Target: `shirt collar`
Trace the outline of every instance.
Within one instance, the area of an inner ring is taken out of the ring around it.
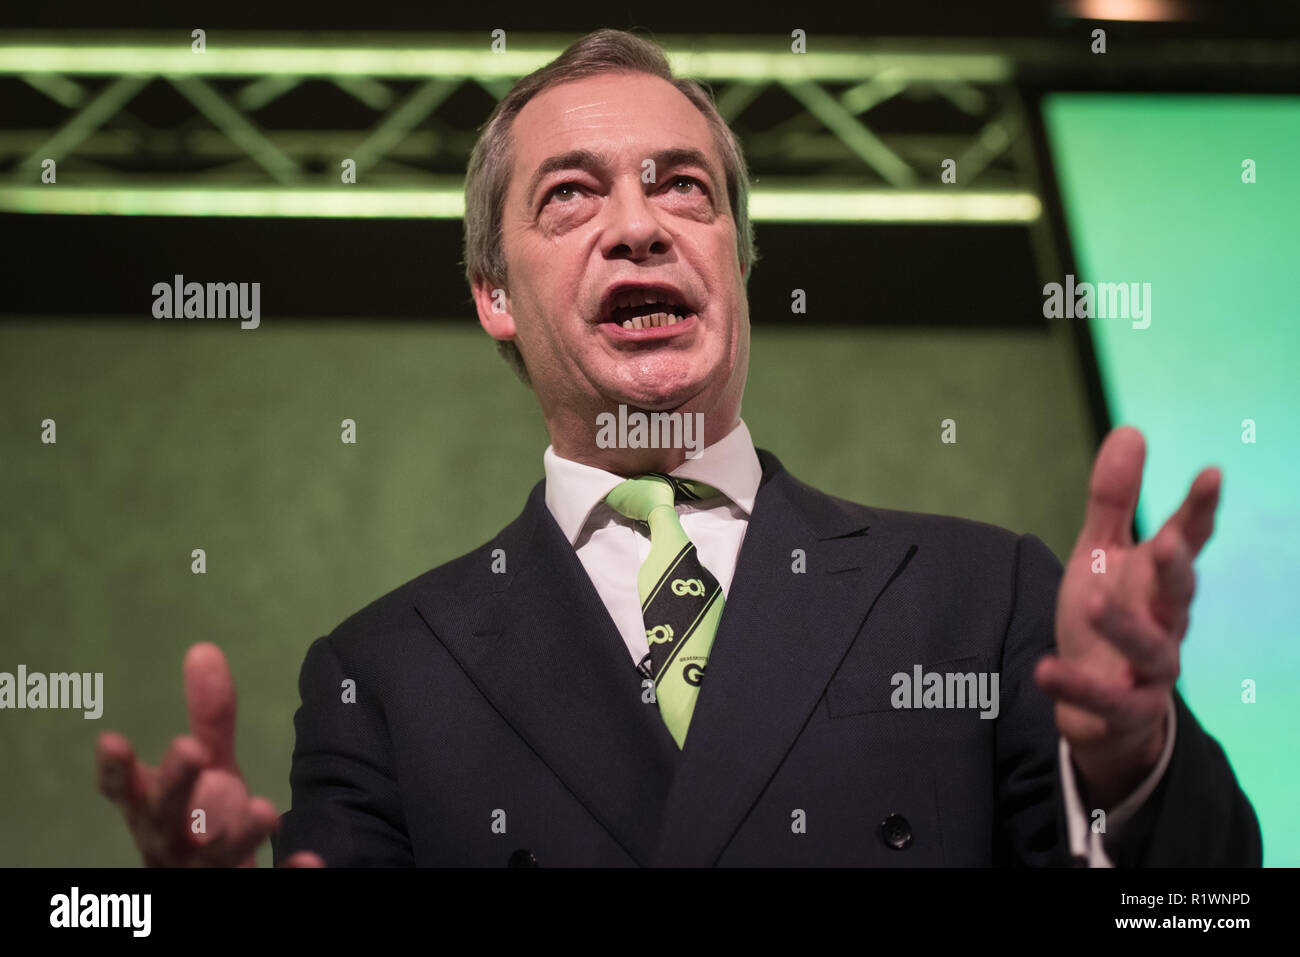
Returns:
[[[561,457],[548,444],[543,457],[546,481],[545,494],[546,505],[571,544],[576,543],[592,511],[625,477]],[[751,513],[762,476],[762,468],[746,425],[741,419],[735,428],[723,438],[708,446],[698,458],[686,460],[670,475],[702,481],[716,488],[744,511],[747,516]]]

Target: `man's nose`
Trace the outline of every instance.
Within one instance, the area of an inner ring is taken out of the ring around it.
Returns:
[[[659,218],[658,212],[638,176],[618,184],[612,192],[606,211],[608,219],[603,238],[604,255],[608,258],[626,258],[639,261],[654,255],[662,255],[670,249],[673,240]]]

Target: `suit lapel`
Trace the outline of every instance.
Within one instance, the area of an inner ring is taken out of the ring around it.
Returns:
[[[451,583],[461,594],[422,595],[416,603],[421,615],[485,697],[632,858],[642,865],[650,864],[662,810],[680,753],[653,704],[642,703],[641,681],[623,641],[584,568],[545,505],[543,481],[535,487],[521,517],[480,553],[482,569],[469,569]],[[503,550],[509,574],[489,574],[491,549]],[[466,594],[466,580],[488,586],[481,594]]]
[[[838,502],[795,480],[771,454],[759,449],[764,472],[696,706],[662,820],[654,862],[662,866],[714,865],[802,730],[878,596],[910,557],[910,543],[875,525],[865,525]],[[805,554],[806,572],[796,573],[797,548]]]
[[[641,703],[641,682],[619,633],[575,553],[544,504],[544,482],[536,485],[522,514],[490,544],[434,575],[414,600],[421,617],[483,695],[630,856],[642,865],[714,865],[795,741],[878,596],[910,557],[909,543],[882,526],[866,525],[837,501],[795,480],[770,453],[758,450],[764,473],[684,749],[679,752],[654,705]],[[491,574],[492,552],[500,548],[507,563],[507,574]],[[806,571],[795,573],[796,549],[803,550]]]

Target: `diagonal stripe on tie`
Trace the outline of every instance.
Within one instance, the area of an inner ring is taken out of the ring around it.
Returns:
[[[716,600],[721,598],[721,587],[714,587],[703,607],[699,608],[693,619],[678,632],[660,666],[655,669],[656,686],[667,675],[674,662],[679,660],[684,661],[689,659],[679,657],[679,652],[688,645],[693,637],[701,634],[701,628]],[[713,635],[709,635],[707,640],[711,641]],[[707,662],[707,649],[704,656]],[[652,662],[654,656],[652,651]]]
[[[643,615],[647,608],[656,598],[674,575],[679,566],[686,557],[694,551],[694,545],[688,542],[674,558],[642,601]]]
[[[687,571],[694,565],[696,578],[674,578],[675,582],[699,583],[704,592],[698,595],[692,590],[682,594],[662,593],[643,610],[644,621],[666,626],[665,640],[653,643],[652,654],[655,658],[655,674],[657,678],[675,651],[688,641],[696,631],[715,594],[721,593],[716,581],[697,563],[685,562],[678,570]]]

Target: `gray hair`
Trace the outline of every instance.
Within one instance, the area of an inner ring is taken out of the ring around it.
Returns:
[[[663,78],[684,94],[708,121],[723,162],[728,197],[737,232],[737,253],[747,284],[756,255],[752,224],[748,214],[749,174],[739,142],[718,111],[707,88],[694,80],[674,77],[663,49],[655,42],[624,30],[600,29],[582,37],[551,62],[519,80],[496,107],[485,124],[470,157],[465,185],[464,258],[468,283],[486,281],[496,287],[506,286],[507,272],[502,239],[502,216],[512,168],[510,132],[512,121],[531,99],[553,85],[610,72],[640,72]],[[497,340],[498,350],[525,385],[532,386],[523,357],[514,340]]]

